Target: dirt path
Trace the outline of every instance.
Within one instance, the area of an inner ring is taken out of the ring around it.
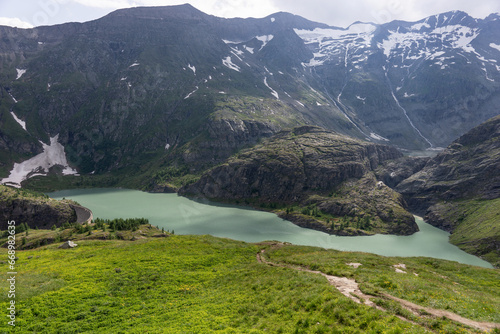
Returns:
[[[357,303],[361,303],[385,311],[385,309],[381,308],[370,300],[376,296],[364,294],[359,288],[358,283],[353,279],[328,275],[320,271],[314,271],[306,268],[270,262],[263,256],[266,250],[262,249],[257,255],[257,261],[271,266],[289,268],[305,272],[317,274],[321,275],[327,279],[330,284],[334,286],[345,296],[351,299]],[[381,295],[385,298],[393,300],[401,304],[402,306],[416,315],[421,316],[421,311],[424,311],[433,316],[438,317],[445,317],[453,321],[487,332],[491,331],[496,328],[500,328],[500,324],[494,323],[480,322],[464,318],[454,313],[447,311],[425,307],[423,307],[413,303],[384,293]],[[397,318],[414,323],[413,321],[400,316]]]
[[[439,317],[445,317],[453,321],[472,327],[488,332],[496,328],[500,328],[500,324],[494,323],[484,322],[480,322],[468,319],[451,312],[443,310],[424,307],[418,305],[408,301],[387,294],[383,294],[384,297],[398,302],[404,307],[410,311],[420,313],[422,310],[434,316]]]
[[[358,303],[363,303],[370,306],[376,306],[370,299],[371,296],[365,295],[359,288],[357,284],[354,279],[350,279],[345,277],[340,277],[329,275],[319,271],[314,271],[309,269],[298,267],[294,267],[286,265],[273,263],[269,261],[262,256],[265,251],[261,249],[261,252],[257,254],[257,258],[258,262],[264,263],[271,266],[280,267],[285,267],[294,269],[302,271],[321,275],[327,279],[331,285],[335,286],[343,295],[349,298]]]

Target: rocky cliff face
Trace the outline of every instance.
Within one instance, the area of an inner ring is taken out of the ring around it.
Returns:
[[[392,147],[368,143],[350,138],[316,127],[305,126],[288,131],[283,131],[248,150],[240,152],[221,165],[204,174],[196,183],[181,188],[180,193],[195,195],[221,200],[243,200],[259,203],[290,205],[299,204],[306,207],[316,207],[322,212],[337,217],[370,217],[379,224],[379,231],[401,234],[410,234],[417,230],[412,216],[404,210],[404,202],[401,197],[374,177],[373,171],[382,163],[388,160],[401,157],[401,153]],[[287,219],[303,221],[298,215],[288,214]],[[334,233],[334,229],[329,226],[326,230]]]
[[[70,223],[76,222],[76,214],[74,209],[67,203],[50,199],[40,195],[35,195],[31,193],[3,186],[0,186],[0,229],[7,230],[7,222],[12,220],[16,221],[16,225],[23,223],[27,224],[31,228],[38,227],[48,229],[54,225],[59,226],[67,222]]]
[[[450,241],[469,252],[483,257],[498,267],[500,262],[500,212],[500,115],[469,131],[455,141],[444,151],[428,161],[422,169],[397,185],[395,189],[403,194],[411,209],[425,216],[427,222],[452,233]]]
[[[455,141],[444,151],[428,161],[424,168],[399,184],[395,189],[405,195],[411,208],[417,212],[423,213],[432,205],[440,201],[449,201],[474,198],[485,199],[494,199],[500,197],[500,116],[498,116],[475,128]]]
[[[328,192],[337,187],[343,182],[352,178],[359,179],[367,173],[377,167],[379,163],[389,159],[393,159],[402,156],[397,150],[391,147],[365,143],[315,127],[300,127],[292,130],[281,132],[268,141],[253,148],[239,153],[224,164],[211,170],[209,174],[204,175],[197,183],[184,189],[185,192],[201,193],[211,198],[229,199],[248,198],[254,197],[264,201],[290,202],[303,199],[308,191],[323,192]]]

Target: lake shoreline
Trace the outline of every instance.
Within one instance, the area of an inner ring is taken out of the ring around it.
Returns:
[[[191,234],[195,235],[206,234],[254,243],[269,240],[288,242],[298,245],[305,245],[349,251],[367,252],[385,256],[401,256],[405,257],[422,256],[438,258],[491,268],[491,264],[477,257],[464,252],[448,242],[448,233],[423,222],[417,222],[421,231],[409,236],[382,235],[362,236],[336,236],[298,226],[277,216],[276,214],[251,208],[207,201],[198,199],[197,201],[173,194],[148,193],[135,190],[121,189],[97,189],[93,188],[59,191],[47,195],[57,198],[70,198],[94,211],[94,217],[107,218],[124,218],[143,217],[149,219],[151,224],[167,230],[175,230],[175,234]]]

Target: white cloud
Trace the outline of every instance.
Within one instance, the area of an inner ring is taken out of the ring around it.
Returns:
[[[383,23],[394,20],[416,21],[429,16],[452,10],[462,10],[477,18],[483,18],[491,13],[500,12],[500,1],[496,0],[398,0],[360,0],[342,1],[320,0],[176,0],[22,0],[0,0],[0,13],[5,16],[20,17],[19,21],[30,22],[34,25],[53,24],[71,21],[81,22],[99,18],[116,9],[141,6],[160,6],[179,5],[187,2],[205,13],[221,17],[263,17],[279,11],[283,11],[302,16],[310,20],[325,23],[336,26],[346,27],[356,21]]]
[[[97,8],[116,9],[132,7],[139,6],[135,1],[121,0],[70,0],[65,2],[72,2],[80,4],[85,6]]]
[[[18,18],[0,17],[0,25],[4,26],[8,26],[20,28],[33,28],[33,25],[27,22],[25,22]]]
[[[190,4],[205,13],[221,17],[264,17],[280,10],[270,0],[256,0],[252,1],[246,0],[190,0]],[[90,7],[116,9],[143,6],[165,6],[186,4],[187,0],[99,0],[63,0],[66,2],[71,2],[76,3]]]

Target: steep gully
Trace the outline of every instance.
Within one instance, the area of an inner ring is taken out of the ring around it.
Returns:
[[[339,277],[302,267],[272,262],[268,260],[264,257],[265,249],[262,249],[256,256],[258,262],[275,267],[287,268],[309,273],[317,274],[321,275],[327,279],[330,285],[333,285],[338,291],[358,304],[364,304],[375,308],[386,312],[386,310],[372,302],[371,299],[377,297],[365,294],[360,290],[357,282],[353,279],[345,277]],[[494,329],[500,329],[500,324],[496,323],[480,322],[464,318],[454,313],[447,311],[420,306],[411,302],[395,297],[382,292],[381,297],[398,302],[402,307],[410,311],[415,315],[420,316],[425,312],[434,317],[444,317],[467,326],[473,327],[486,332],[490,332]],[[282,247],[284,243],[273,243],[272,247],[277,248]],[[416,324],[415,322],[401,316],[396,316],[401,319]],[[361,265],[359,264],[349,264],[352,265]]]
[[[394,90],[388,77],[388,71],[384,65],[384,70],[385,78],[387,79],[388,87],[390,88],[391,94],[398,107],[402,110],[404,115],[408,121],[410,125],[422,139],[428,143],[430,147],[429,146],[430,149],[434,148],[434,146],[429,140],[429,139],[424,136],[418,128],[417,128],[409,117],[407,112],[405,108],[401,106],[401,105],[394,92]]]

